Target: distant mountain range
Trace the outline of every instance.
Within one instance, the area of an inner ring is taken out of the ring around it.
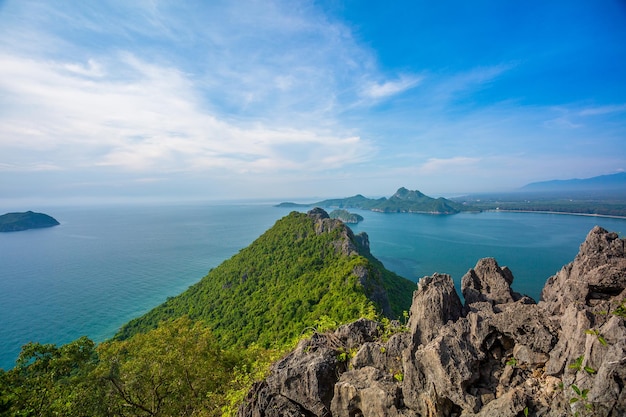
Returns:
[[[315,206],[345,209],[350,208],[368,210],[389,213],[393,212],[404,213],[454,214],[468,209],[463,205],[444,198],[432,198],[416,190],[409,190],[403,187],[395,191],[397,192],[388,198],[371,199],[359,194],[351,197],[336,199],[329,199],[310,204],[299,204],[287,202],[277,205],[283,207],[308,207]]]
[[[583,179],[554,180],[531,183],[514,191],[493,193],[473,194],[455,198],[454,201],[477,210],[537,211],[626,217],[626,173],[619,173],[599,176]]]
[[[553,180],[530,183],[519,189],[519,191],[526,192],[553,192],[576,191],[584,192],[585,191],[617,191],[626,192],[626,172],[599,176],[583,179]]]

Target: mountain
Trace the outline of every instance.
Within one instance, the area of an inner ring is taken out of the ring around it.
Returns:
[[[391,318],[398,318],[410,305],[414,283],[387,270],[369,253],[369,242],[366,234],[355,235],[341,220],[330,219],[324,210],[317,208],[305,213],[293,212],[279,221],[249,246],[211,271],[202,280],[179,296],[171,298],[143,316],[131,321],[120,330],[115,339],[122,340],[157,327],[160,322],[187,315],[191,320],[205,322],[224,346],[257,344],[263,346],[281,345],[299,337],[306,328],[326,319],[340,323],[371,315],[376,310]]]
[[[52,227],[60,224],[57,220],[50,216],[42,213],[37,213],[30,211],[24,212],[8,213],[0,216],[0,232],[8,232],[21,231],[30,229]]]
[[[547,280],[539,303],[512,290],[513,274],[490,257],[482,259],[461,279],[462,303],[450,275],[436,274],[421,279],[415,292],[406,328],[393,328],[364,318],[342,326],[332,333],[318,334],[301,341],[295,349],[273,365],[268,376],[252,387],[239,409],[238,417],[266,416],[352,417],[450,416],[499,417],[538,416],[553,417],[580,416],[615,417],[626,414],[626,239],[596,226],[588,235],[575,259]]]
[[[614,174],[605,175],[582,179],[554,180],[530,183],[521,188],[520,191],[527,192],[561,192],[570,191],[587,192],[616,191],[622,193],[626,193],[626,172],[622,172]]]
[[[425,195],[418,191],[412,191],[403,187],[399,189],[389,198],[370,199],[360,194],[350,197],[338,199],[328,199],[312,204],[316,206],[331,208],[351,208],[368,210],[380,212],[424,213],[435,214],[454,214],[468,209],[468,207],[444,198],[433,198]],[[292,203],[282,203],[278,206],[306,206]]]

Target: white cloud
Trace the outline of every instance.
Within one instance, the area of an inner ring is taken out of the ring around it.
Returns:
[[[423,80],[423,77],[415,76],[401,76],[399,79],[386,81],[379,83],[371,83],[366,86],[362,92],[364,96],[375,99],[380,99],[399,94],[415,87]]]
[[[86,63],[43,61],[0,54],[0,89],[8,98],[8,112],[0,117],[0,160],[6,169],[41,169],[42,163],[37,159],[26,161],[18,167],[9,160],[14,149],[31,150],[33,158],[49,157],[68,169],[84,167],[114,167],[133,171],[156,170],[170,172],[221,169],[243,172],[289,169],[319,170],[335,168],[364,161],[372,155],[374,147],[357,137],[336,135],[308,129],[279,127],[263,124],[239,123],[235,125],[212,114],[203,106],[193,82],[179,70],[146,63],[128,52],[105,64],[91,60]],[[131,75],[123,80],[116,76],[120,72]],[[97,82],[85,77],[93,74],[99,78]],[[284,146],[289,146],[289,152],[278,152]]]

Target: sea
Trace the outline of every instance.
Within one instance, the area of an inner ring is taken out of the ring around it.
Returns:
[[[206,275],[209,271],[247,246],[293,208],[276,207],[270,202],[220,203],[204,203],[52,207],[31,209],[49,214],[61,222],[57,227],[0,234],[0,369],[12,368],[23,345],[29,342],[63,344],[85,335],[97,342],[111,338],[124,323],[183,291]],[[449,216],[399,213],[381,213],[351,209],[365,218],[360,224],[350,225],[355,233],[366,232],[369,236],[371,251],[389,269],[413,281],[435,272],[451,274],[458,288],[462,276],[482,257],[494,257],[501,266],[509,266],[515,278],[513,288],[538,300],[545,280],[574,258],[587,233],[597,224],[624,237],[626,219],[555,214],[498,212],[464,213]]]

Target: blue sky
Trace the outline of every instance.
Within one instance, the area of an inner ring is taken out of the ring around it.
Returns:
[[[435,196],[514,189],[532,181],[588,177],[626,171],[626,2],[622,1],[405,1],[383,2],[351,0],[341,1],[56,1],[0,0],[0,204],[8,205],[60,201],[115,201],[127,199],[156,200],[337,197],[353,195],[388,196],[402,186]]]

